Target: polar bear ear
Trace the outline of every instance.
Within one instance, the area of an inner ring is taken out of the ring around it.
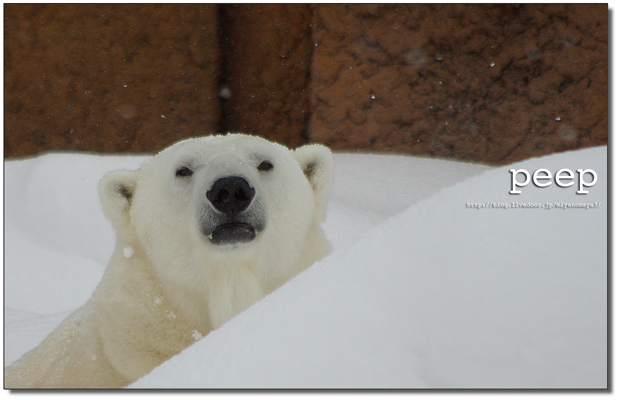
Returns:
[[[334,164],[331,151],[325,146],[317,144],[313,144],[300,147],[293,151],[293,155],[300,166],[304,174],[310,183],[314,193],[315,205],[315,216],[318,221],[324,220],[327,200],[331,190],[332,185]]]
[[[102,203],[104,212],[111,221],[117,231],[121,231],[125,224],[129,222],[129,212],[134,194],[137,186],[137,171],[121,170],[117,170],[106,173],[99,183],[98,188],[100,199]]]

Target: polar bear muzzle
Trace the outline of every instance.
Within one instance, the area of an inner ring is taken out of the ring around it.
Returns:
[[[211,243],[218,245],[242,243],[251,241],[255,238],[259,231],[264,229],[264,223],[257,223],[254,213],[247,212],[255,196],[256,191],[247,181],[245,178],[238,176],[231,176],[218,179],[206,193],[207,198],[215,210],[218,212],[217,221],[213,230],[209,229],[202,231],[209,239]]]

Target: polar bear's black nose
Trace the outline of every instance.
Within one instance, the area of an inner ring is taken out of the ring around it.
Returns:
[[[234,176],[232,177],[226,177],[218,179],[213,185],[210,190],[207,191],[206,196],[217,210],[229,214],[236,214],[242,212],[248,208],[254,196],[255,191],[244,178]]]

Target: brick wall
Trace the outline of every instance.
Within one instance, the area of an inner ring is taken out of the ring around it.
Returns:
[[[336,5],[278,4],[264,5],[111,5],[101,4],[77,5],[5,4],[4,9],[5,61],[5,158],[20,157],[53,150],[104,152],[153,152],[181,138],[218,132],[239,131],[257,134],[291,146],[320,141],[335,149],[419,154],[503,164],[538,155],[607,143],[607,5]]]

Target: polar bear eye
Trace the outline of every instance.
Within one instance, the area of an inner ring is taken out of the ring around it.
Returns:
[[[261,171],[269,171],[273,169],[273,164],[272,164],[268,161],[264,161],[258,166],[258,170]]]
[[[193,173],[193,171],[187,167],[182,167],[176,170],[176,176],[183,177],[187,177],[192,175]]]

